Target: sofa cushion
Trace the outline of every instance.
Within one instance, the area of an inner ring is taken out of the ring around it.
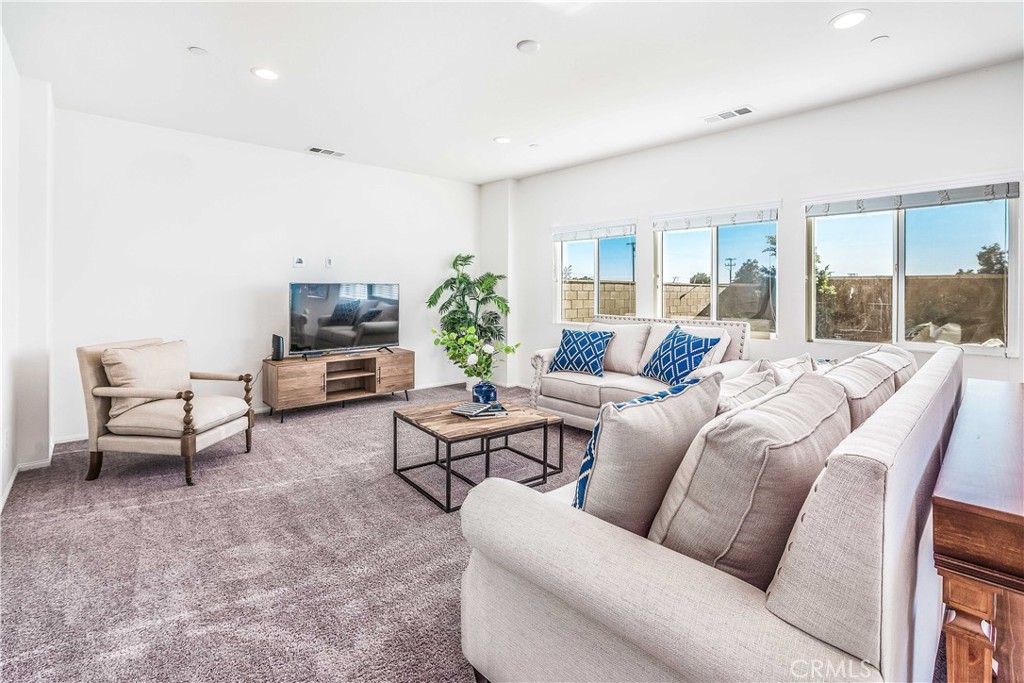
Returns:
[[[721,375],[691,381],[623,403],[607,403],[602,407],[581,464],[573,506],[636,534],[646,535],[675,472],[695,435],[715,415]]]
[[[357,325],[379,319],[382,315],[384,311],[378,307],[373,309],[370,309],[362,313],[356,321]]]
[[[113,434],[132,436],[150,436],[175,438],[183,435],[184,401],[177,399],[164,399],[149,402],[129,410],[108,422],[107,427]],[[236,419],[246,414],[250,408],[245,401],[237,397],[221,396],[195,397],[192,401],[193,408],[192,413],[194,430],[198,434]]]
[[[349,325],[353,325],[356,318],[356,313],[360,306],[360,300],[342,300],[337,303],[331,316],[328,324],[332,326]]]
[[[896,391],[902,386],[917,372],[918,368],[916,359],[912,352],[890,344],[881,344],[858,355],[875,360],[886,365],[895,371],[894,379]]]
[[[610,371],[633,375],[638,374],[640,359],[644,349],[650,328],[649,324],[617,324],[591,323],[588,327],[588,331],[600,331],[611,332],[615,335],[610,339],[604,360],[604,369]]]
[[[614,333],[605,331],[584,331],[563,329],[561,341],[549,368],[549,372],[565,371],[581,373],[597,376],[602,376],[604,372],[603,367],[608,344]]]
[[[750,372],[759,372],[769,369],[775,374],[777,384],[784,384],[792,381],[801,374],[815,371],[815,363],[808,352],[795,357],[773,361],[766,359],[758,359],[751,368]]]
[[[719,340],[715,338],[710,338],[691,335],[677,327],[665,338],[641,372],[641,375],[662,381],[670,385],[678,384],[700,365],[702,359]]]
[[[395,304],[380,304],[379,308],[382,312],[378,320],[382,322],[394,322],[399,320],[399,306]]]
[[[692,443],[669,488],[649,534],[650,539],[735,576],[763,590],[769,585],[803,500],[833,448],[850,432],[850,418],[845,392],[826,378],[807,372],[762,397],[719,416],[704,427]]]
[[[850,407],[852,429],[856,429],[865,421],[886,401],[895,393],[895,376],[897,372],[891,363],[881,361],[880,356],[895,360],[895,356],[878,353],[873,350],[850,358],[824,369],[821,374],[842,387],[846,394]]]
[[[109,383],[113,387],[180,391],[191,390],[187,342],[180,340],[158,344],[127,348],[108,348],[103,351],[101,361]],[[110,418],[116,417],[134,408],[157,399],[115,397],[111,399]]]
[[[603,403],[600,393],[601,388],[610,382],[618,382],[630,377],[624,374],[608,372],[599,377],[583,373],[556,371],[542,376],[540,382],[540,391],[542,395],[588,406],[597,407]]]
[[[332,346],[339,347],[345,347],[354,345],[355,339],[358,334],[353,326],[333,326],[331,327],[321,327],[317,332],[317,339],[324,341]]]
[[[646,377],[633,375],[615,379],[609,378],[607,382],[600,387],[601,404],[609,402],[618,403],[627,402],[639,397],[668,389],[670,386],[658,380]]]
[[[718,413],[726,412],[770,393],[777,385],[774,373],[770,369],[759,372],[748,372],[736,378],[722,381],[719,399]]]

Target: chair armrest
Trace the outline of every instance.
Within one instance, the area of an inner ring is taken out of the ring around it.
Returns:
[[[696,369],[686,377],[690,379],[705,377],[717,372],[723,375],[723,380],[733,379],[742,375],[753,365],[753,361],[745,360],[733,360],[710,365]]]
[[[194,371],[189,373],[192,380],[232,381],[246,381],[247,375],[243,374],[200,372]]]
[[[881,680],[878,670],[782,621],[765,608],[766,594],[737,578],[615,526],[532,489],[507,480],[490,478],[471,490],[461,510],[463,534],[473,549],[499,565],[551,594],[587,619],[598,623],[680,673],[681,680],[791,680],[802,673],[794,668],[817,660],[830,663],[831,676],[861,680]]]
[[[546,374],[557,351],[557,347],[535,351],[531,359],[531,364],[534,369],[534,377],[531,385],[530,398],[530,406],[536,409],[536,400],[539,395],[541,377]]]
[[[333,315],[327,315],[325,316],[318,316],[317,321],[317,327],[324,327],[328,325]]]
[[[184,394],[189,392],[169,390],[121,387],[111,387],[97,387],[92,390],[92,394],[98,397],[121,398],[171,399],[184,399]]]

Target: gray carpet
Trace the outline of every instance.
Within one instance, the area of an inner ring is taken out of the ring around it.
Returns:
[[[99,480],[86,483],[87,457],[85,443],[62,447],[49,468],[19,473],[0,520],[0,617],[3,681],[334,681],[473,681],[472,671],[460,652],[459,581],[468,557],[456,513],[447,515],[391,473],[391,411],[405,402],[383,397],[336,407],[289,412],[283,425],[265,415],[258,417],[252,453],[245,454],[241,434],[197,455],[194,487],[185,487],[179,458],[108,454]],[[566,427],[566,469],[547,489],[572,481],[589,433]],[[466,395],[456,387],[410,392],[413,405],[460,400]],[[432,440],[403,427],[401,452],[433,456]],[[538,465],[498,458],[491,474],[521,478],[539,469]],[[423,484],[443,493],[441,470],[420,474]],[[481,476],[476,457],[459,467],[475,479]],[[499,398],[525,403],[525,391],[507,390]],[[538,450],[540,437],[520,436],[520,443]],[[456,487],[456,501],[465,496],[465,485]]]

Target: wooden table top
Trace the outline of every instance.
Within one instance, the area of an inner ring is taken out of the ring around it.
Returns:
[[[956,568],[963,573],[1015,590],[1024,591],[1024,384],[970,378],[965,385],[964,395],[933,495],[936,564],[941,567]]]
[[[561,424],[564,420],[557,416],[524,406],[509,404],[504,405],[510,414],[506,417],[471,420],[465,417],[453,414],[449,412],[463,402],[456,402],[409,408],[401,408],[394,411],[396,417],[417,427],[445,443],[481,438],[501,436],[540,427],[545,424],[552,426]]]

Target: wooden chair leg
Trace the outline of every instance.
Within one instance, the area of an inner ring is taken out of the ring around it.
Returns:
[[[192,469],[193,461],[193,456],[188,456],[184,458],[185,468],[185,478],[187,486],[194,486]]]
[[[251,452],[252,444],[252,433],[254,422],[254,412],[251,408],[248,413],[248,427],[245,431],[246,449],[246,453]]]
[[[90,481],[97,479],[101,471],[103,460],[103,453],[98,451],[92,452],[91,450],[90,455],[90,462],[88,471],[85,480]]]
[[[192,425],[193,421],[192,413],[193,407],[191,402],[194,395],[192,391],[186,391],[181,394],[184,401],[183,434],[181,438],[181,454],[185,462],[185,475],[186,483],[189,487],[194,485],[192,477],[192,463],[196,450],[196,436]]]

